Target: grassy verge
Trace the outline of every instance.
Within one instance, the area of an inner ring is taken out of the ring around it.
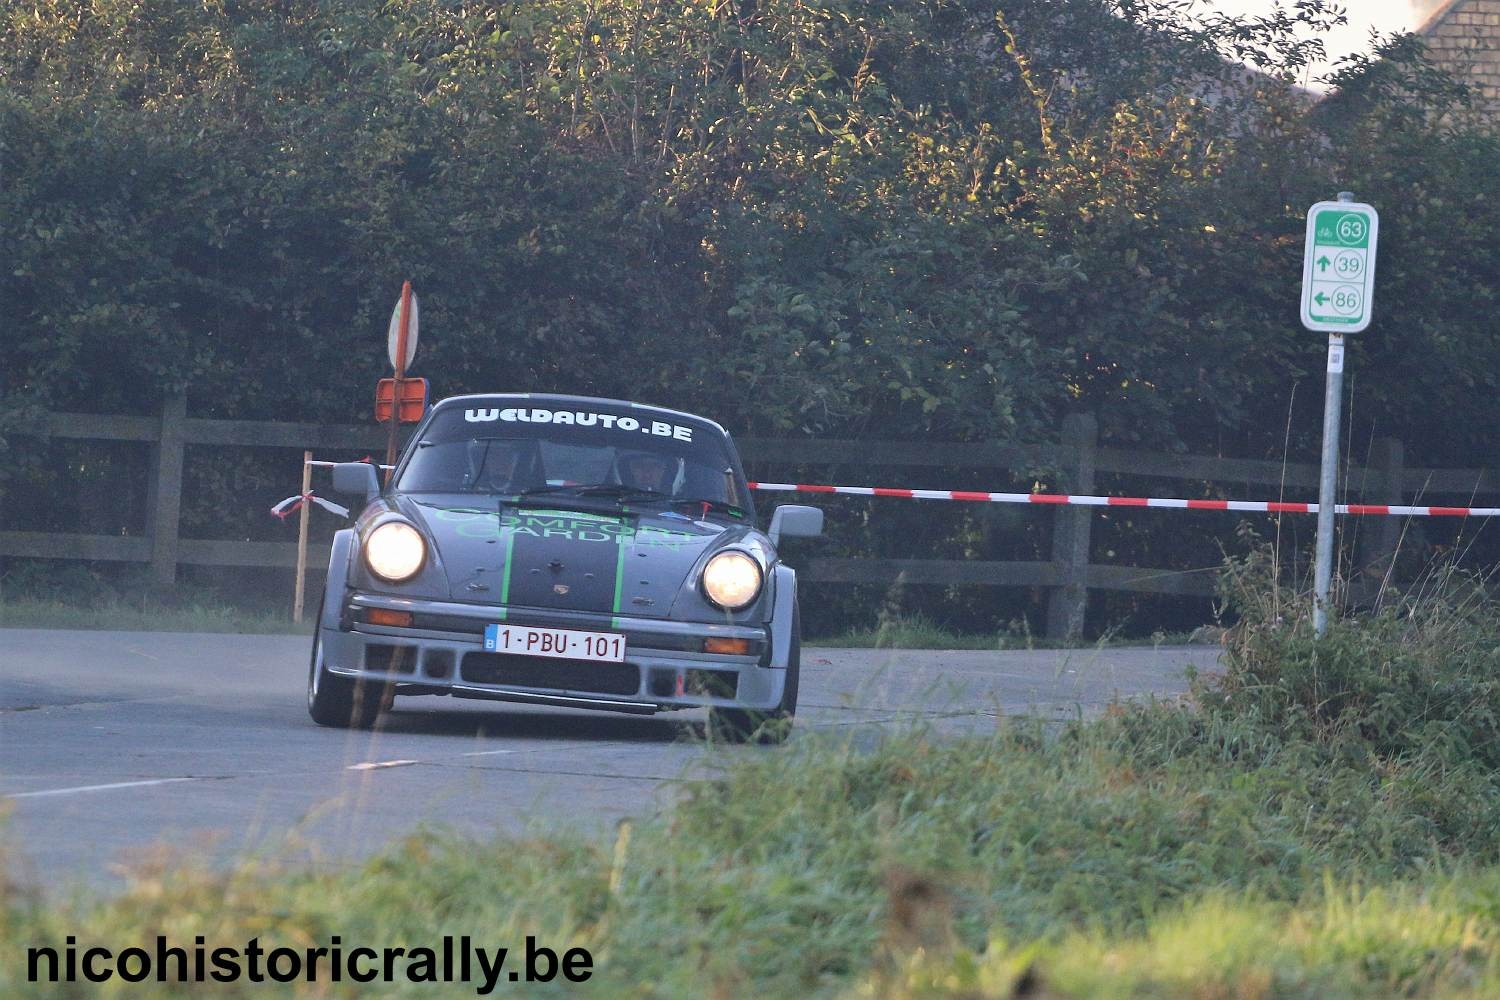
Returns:
[[[904,615],[884,619],[875,626],[847,630],[836,634],[805,639],[805,645],[818,647],[955,650],[1004,650],[1110,646],[1146,646],[1187,643],[1193,639],[1190,633],[1159,633],[1147,638],[1122,639],[1109,633],[1097,640],[1061,641],[1034,635],[1022,625],[992,634],[961,633],[945,627],[921,615]]]
[[[254,634],[302,633],[310,635],[312,631],[310,617],[316,607],[308,611],[302,626],[293,624],[289,613],[278,614],[246,610],[227,604],[184,603],[178,604],[116,598],[104,598],[87,605],[55,599],[15,597],[0,601],[0,628],[35,628],[146,631],[247,633]]]
[[[517,946],[528,933],[554,948],[588,947],[597,969],[588,984],[526,985],[527,996],[976,998],[981,997],[1486,997],[1500,995],[1500,634],[1493,606],[1456,587],[1336,627],[1323,642],[1277,591],[1258,586],[1229,642],[1226,674],[1197,682],[1192,703],[1121,706],[1098,721],[1053,732],[1016,720],[987,738],[938,742],[920,730],[888,734],[872,747],[838,737],[804,735],[782,749],[746,748],[721,779],[687,786],[674,808],[602,842],[562,830],[483,842],[420,835],[353,872],[331,874],[248,865],[227,874],[182,864],[141,872],[123,896],[57,905],[10,891],[0,924],[0,994],[52,995],[17,981],[25,944],[64,939],[125,946],[164,932],[186,942],[324,945],[333,935],[371,946],[428,944],[449,933]],[[295,983],[279,989],[310,996],[357,994],[351,985]],[[428,997],[433,987],[417,983],[391,991]]]
[[[995,649],[1016,648],[1017,638],[1006,633],[983,635],[960,633],[944,627],[920,615],[914,615],[885,619],[873,627],[850,629],[833,635],[805,638],[805,645],[839,648],[941,649]]]

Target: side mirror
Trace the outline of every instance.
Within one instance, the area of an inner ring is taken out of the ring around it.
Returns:
[[[822,509],[809,506],[788,504],[779,506],[774,511],[768,532],[773,545],[779,545],[781,537],[819,537],[822,532],[824,515]]]
[[[332,470],[334,488],[336,492],[361,496],[367,501],[381,493],[376,467],[370,463],[352,462],[335,464]]]

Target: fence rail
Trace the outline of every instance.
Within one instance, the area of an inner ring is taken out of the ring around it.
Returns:
[[[156,582],[172,584],[179,565],[296,567],[298,546],[293,542],[182,539],[179,530],[185,449],[189,445],[382,451],[386,432],[380,427],[188,418],[183,396],[168,397],[159,417],[50,413],[13,432],[51,438],[139,442],[151,445],[145,536],[0,531],[0,556],[149,562]],[[1276,487],[1315,488],[1319,478],[1316,464],[1155,453],[1097,446],[1097,427],[1087,415],[1067,418],[1060,444],[1024,447],[985,444],[748,438],[737,441],[746,464],[812,464],[1024,470],[1042,467],[1057,470],[1063,491],[1091,493],[1098,473],[1113,473],[1201,482],[1233,482]],[[834,583],[890,583],[1048,587],[1047,634],[1053,638],[1080,634],[1088,592],[1095,589],[1186,596],[1211,595],[1213,567],[1190,571],[1097,564],[1090,562],[1091,511],[1085,508],[1056,507],[1050,562],[957,560],[811,558],[801,572],[805,580]],[[1500,486],[1496,470],[1404,468],[1401,443],[1385,439],[1375,442],[1368,465],[1347,468],[1347,481],[1372,502],[1393,504],[1412,492],[1472,493]],[[1363,534],[1358,562],[1367,566],[1395,551],[1400,522],[1384,517],[1376,528]],[[308,554],[312,565],[327,561],[328,545],[311,545]]]

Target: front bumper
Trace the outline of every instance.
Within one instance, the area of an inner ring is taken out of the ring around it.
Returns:
[[[328,608],[320,625],[325,668],[340,675],[395,683],[397,694],[437,694],[643,713],[707,706],[769,710],[781,703],[790,641],[774,627],[685,622],[512,607],[508,608],[362,594],[350,591],[338,608]],[[484,652],[483,628],[502,621],[512,625],[565,628],[622,633],[627,638],[624,663],[566,660]],[[704,638],[747,639],[751,650],[748,656],[702,652]],[[413,627],[380,626],[363,620],[371,608],[411,612]]]

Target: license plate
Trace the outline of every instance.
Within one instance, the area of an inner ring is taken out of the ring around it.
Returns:
[[[591,660],[607,662],[623,662],[626,649],[625,636],[615,633],[532,627],[501,624],[490,624],[485,629],[483,647],[485,651],[574,660]]]

